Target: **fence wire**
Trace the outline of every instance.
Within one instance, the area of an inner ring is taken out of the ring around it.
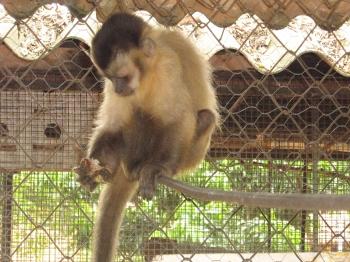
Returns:
[[[342,37],[342,31],[324,32],[305,18],[302,22],[303,33],[298,32],[298,38],[290,38],[280,31],[268,29],[257,17],[247,16],[230,27],[219,29],[190,13],[179,25],[180,29],[196,40],[201,50],[216,50],[210,59],[214,69],[213,82],[219,99],[222,122],[221,131],[216,133],[206,160],[195,170],[184,176],[183,180],[200,187],[253,192],[290,193],[327,193],[340,195],[349,193],[350,121],[349,109],[350,99],[350,81],[346,74],[348,67],[348,45]],[[101,99],[102,81],[86,54],[87,46],[84,42],[70,37],[75,28],[93,34],[94,29],[88,14],[87,19],[75,20],[57,4],[41,8],[33,17],[14,22],[6,13],[1,17],[0,64],[0,251],[1,262],[32,261],[88,261],[91,254],[91,235],[99,190],[91,194],[80,188],[71,170],[83,155],[93,123],[93,119]],[[225,203],[204,202],[191,199],[165,187],[160,187],[154,200],[148,202],[135,197],[128,207],[122,229],[118,261],[347,261],[350,249],[350,211],[318,212],[252,208]],[[326,55],[304,51],[315,48],[315,40]],[[288,45],[294,39],[297,46]],[[227,40],[237,45],[228,46]],[[25,60],[31,57],[38,57],[32,61]]]

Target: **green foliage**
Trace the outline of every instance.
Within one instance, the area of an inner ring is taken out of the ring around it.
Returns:
[[[165,187],[159,187],[156,197],[150,202],[137,199],[128,207],[122,229],[122,240],[120,244],[121,253],[133,256],[136,261],[141,260],[141,251],[144,240],[153,237],[172,239],[181,244],[187,243],[195,247],[223,248],[228,251],[237,250],[241,252],[283,252],[300,249],[302,235],[301,230],[302,226],[307,234],[312,234],[313,224],[310,214],[306,213],[306,221],[301,220],[301,212],[286,210],[247,208],[226,203],[195,201]],[[89,193],[81,189],[74,179],[74,174],[67,172],[42,172],[36,173],[22,172],[14,175],[13,228],[13,239],[15,243],[23,243],[16,252],[27,255],[34,261],[46,261],[48,248],[55,249],[57,244],[64,254],[72,254],[78,249],[78,253],[74,255],[75,261],[86,261],[90,251],[90,241],[95,211],[99,192]],[[303,181],[306,181],[306,191],[313,192],[313,181],[318,181],[317,187],[320,192],[340,193],[349,191],[349,163],[320,161],[317,172],[312,172],[312,164],[304,166],[302,162],[278,160],[272,161],[259,161],[218,160],[204,163],[196,171],[182,177],[184,181],[203,188],[207,187],[225,190],[280,192],[303,192]],[[311,249],[306,242],[306,251]]]
[[[26,257],[33,257],[33,261],[45,261],[48,257],[47,250],[55,249],[56,255],[60,255],[60,251],[56,248],[56,244],[66,254],[72,254],[79,248],[87,249],[92,229],[92,219],[94,212],[94,204],[97,199],[98,193],[89,194],[84,190],[80,189],[79,185],[74,181],[74,174],[66,172],[42,172],[36,173],[26,172],[22,172],[14,175],[13,212],[13,239],[17,243],[22,241],[25,245],[20,246],[17,252]]]

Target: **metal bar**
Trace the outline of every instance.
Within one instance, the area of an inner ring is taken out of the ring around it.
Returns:
[[[158,182],[182,193],[186,196],[205,201],[222,201],[250,207],[271,208],[276,208],[298,210],[350,210],[350,195],[315,194],[291,193],[278,193],[256,192],[225,191],[213,189],[195,187],[173,179],[169,177],[162,176],[158,178]]]
[[[306,245],[305,247],[306,241],[306,226],[307,212],[304,210],[302,210],[301,215],[301,234],[300,251],[304,252],[306,249]],[[307,159],[305,159],[304,164],[304,169],[302,175],[302,193],[306,194],[307,192],[307,177],[308,167],[308,163]]]
[[[312,194],[319,194],[319,181],[318,166],[320,158],[320,147],[318,139],[319,139],[319,134],[318,128],[319,124],[319,114],[318,110],[311,110],[311,123],[313,123],[312,128],[312,135],[311,133],[312,141],[311,149],[312,163]],[[319,230],[318,211],[314,210],[313,215],[313,251],[318,251],[319,234]],[[317,101],[311,97],[311,105],[315,107],[317,106]]]
[[[1,230],[2,234],[1,239],[1,262],[12,262],[11,256],[11,252],[12,230],[12,204],[13,182],[13,174],[0,174],[3,177],[2,182],[2,191],[4,195],[2,206],[2,220]]]
[[[268,233],[267,231],[268,237],[268,252],[271,252],[272,244],[272,227],[271,223],[272,217],[272,210],[270,209],[268,209]],[[273,169],[273,164],[271,160],[269,160],[268,163],[269,166],[268,171],[268,177],[269,193],[273,192],[272,191],[272,187]]]

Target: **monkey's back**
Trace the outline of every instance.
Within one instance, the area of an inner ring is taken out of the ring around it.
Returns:
[[[214,117],[214,125],[210,128],[193,144],[193,141],[190,145],[183,153],[182,161],[181,165],[182,169],[190,169],[196,166],[204,157],[209,147],[212,133],[219,124],[219,116],[215,91],[212,85],[212,81],[211,77],[212,71],[209,63],[189,39],[186,38],[181,32],[168,30],[162,30],[159,36],[160,40],[174,52],[176,53],[178,63],[180,63],[182,70],[181,71],[184,89],[185,87],[189,95],[192,107],[194,111],[192,116],[197,117],[198,112],[204,109],[213,113]],[[193,130],[193,126],[189,128],[185,126],[194,123],[190,119],[185,125],[184,129]]]
[[[181,65],[183,78],[186,87],[192,99],[193,106],[196,111],[203,109],[210,109],[216,113],[217,111],[217,106],[215,93],[211,83],[212,82],[211,78],[212,70],[207,60],[200,54],[198,50],[189,39],[186,38],[181,32],[168,30],[162,30],[159,39],[172,49],[176,54]]]

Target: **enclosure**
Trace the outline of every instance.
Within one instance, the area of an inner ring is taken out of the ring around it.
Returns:
[[[88,54],[91,40],[103,21],[114,11],[132,11],[154,26],[172,26],[184,32],[209,60],[213,68],[213,82],[220,106],[221,127],[214,135],[209,153],[201,166],[178,179],[202,188],[214,188],[227,191],[318,194],[348,195],[350,187],[350,107],[350,20],[350,2],[346,0],[331,1],[321,0],[259,1],[249,0],[233,1],[190,0],[186,1],[165,0],[101,1],[78,0],[74,1],[42,1],[2,0],[0,7],[0,257],[1,262],[38,261],[89,261],[91,253],[91,237],[99,190],[90,193],[80,187],[72,170],[84,155],[96,111],[102,98],[103,81],[92,64]],[[135,196],[128,206],[124,222],[117,261],[350,261],[350,211],[315,211],[252,207],[224,202],[199,201],[159,184],[155,200],[147,201]]]

